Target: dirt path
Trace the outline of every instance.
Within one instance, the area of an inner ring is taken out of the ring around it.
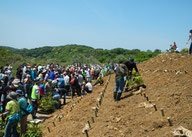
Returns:
[[[82,134],[82,130],[87,122],[88,119],[92,119],[90,118],[94,115],[94,111],[91,109],[96,105],[97,99],[97,98],[101,92],[103,90],[104,86],[97,85],[94,89],[92,93],[84,96],[82,99],[79,97],[75,98],[65,106],[64,107],[64,108],[59,111],[58,111],[53,114],[52,113],[52,118],[49,119],[44,122],[44,126],[45,124],[43,135],[47,137],[47,136],[51,137],[55,136],[56,137],[62,137],[60,136],[67,137],[77,137],[86,136]],[[59,118],[56,118],[54,121],[53,119],[55,115],[59,115],[63,117],[59,123]],[[104,82],[105,80],[104,85],[108,77],[104,77]],[[51,132],[49,134],[47,127],[49,127]],[[52,122],[53,122],[53,120],[56,126],[55,128]],[[70,107],[73,106],[72,108]]]

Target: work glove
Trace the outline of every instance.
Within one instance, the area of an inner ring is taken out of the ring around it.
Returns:
[[[124,81],[128,80],[127,79],[127,76],[124,76]]]

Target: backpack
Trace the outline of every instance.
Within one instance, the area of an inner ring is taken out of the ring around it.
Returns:
[[[123,67],[123,66],[120,65],[119,68],[119,72],[121,76],[122,76],[126,75],[125,70]]]
[[[20,117],[21,116],[17,113],[13,115],[8,118],[8,120],[10,123],[14,123],[19,121]]]
[[[33,110],[33,106],[31,104],[27,103],[27,108],[25,109],[22,108],[20,109],[24,111],[26,115],[32,114]]]
[[[122,79],[125,75],[126,77],[126,74],[124,66],[120,65],[119,65],[116,70],[116,75],[117,73],[120,79]]]

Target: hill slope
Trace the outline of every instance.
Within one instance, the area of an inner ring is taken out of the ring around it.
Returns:
[[[192,64],[192,56],[177,54],[162,54],[158,56],[140,64],[138,67],[147,87],[145,92],[152,104],[156,104],[158,112],[153,109],[155,108],[146,108],[142,107],[141,103],[148,103],[143,95],[134,95],[130,96],[128,92],[124,92],[122,96],[122,100],[118,102],[114,102],[112,96],[115,85],[114,74],[111,78],[104,97],[103,102],[99,110],[98,115],[95,119],[95,123],[91,123],[92,128],[89,132],[89,136],[98,137],[142,137],[146,136],[153,137],[172,137],[171,131],[181,125],[188,129],[192,130],[192,111],[191,107],[192,103],[192,96],[191,92],[192,84]],[[51,118],[45,121],[46,126],[50,126],[51,132],[50,134],[45,127],[44,131],[44,136],[63,136],[84,137],[85,135],[81,133],[84,126],[87,122],[87,120],[91,121],[91,116],[94,117],[94,113],[91,108],[95,106],[97,98],[102,90],[102,87],[98,86],[94,90],[92,94],[86,96],[78,103],[75,99],[62,110],[54,114],[64,114],[64,117],[61,122],[55,120],[56,127],[52,126]],[[173,123],[172,127],[168,125],[167,117],[170,117]],[[165,113],[165,117],[161,116],[160,108],[163,108]],[[76,106],[71,111],[69,106],[76,102]]]
[[[55,60],[59,63],[66,63],[70,64],[77,63],[83,63],[87,64],[94,63],[104,63],[117,62],[119,57],[122,56],[128,59],[131,57],[134,57],[136,61],[140,61],[138,62],[144,61],[152,57],[154,57],[158,55],[161,51],[157,49],[153,52],[149,50],[145,52],[146,51],[141,51],[137,49],[129,50],[120,48],[116,48],[111,50],[103,49],[94,49],[94,48],[82,45],[78,45],[72,44],[74,45],[57,46],[53,46],[55,47],[48,46],[32,49],[16,49],[8,47],[7,48],[13,52],[21,55],[28,58],[35,58],[38,63],[38,60],[42,60],[46,61],[50,59]]]
[[[16,62],[18,63],[18,62],[22,61],[22,63],[25,59],[19,54],[13,52],[13,51],[1,46],[0,47],[0,66],[7,64],[12,64]]]

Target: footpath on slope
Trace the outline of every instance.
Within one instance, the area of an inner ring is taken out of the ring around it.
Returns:
[[[85,125],[87,122],[87,120],[91,120],[91,116],[92,118],[94,116],[94,112],[92,108],[93,107],[95,107],[97,102],[97,98],[101,92],[104,88],[104,84],[105,84],[108,78],[109,77],[105,77],[104,79],[104,83],[101,87],[100,85],[95,86],[92,93],[90,94],[85,95],[81,98],[82,97],[77,97],[72,100],[61,109],[52,114],[49,119],[48,119],[43,123],[44,125],[43,132],[43,136],[48,137],[84,137],[85,135],[86,134],[82,134],[82,131],[85,126]]]

